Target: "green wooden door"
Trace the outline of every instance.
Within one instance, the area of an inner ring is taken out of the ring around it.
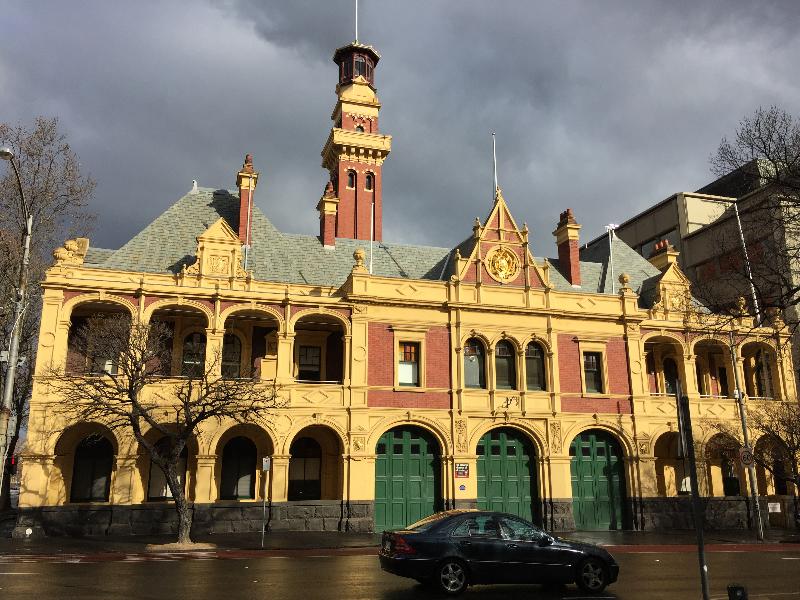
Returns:
[[[528,438],[514,429],[506,428],[492,430],[483,436],[477,446],[477,467],[478,505],[479,509],[510,513],[538,522],[540,518],[536,472],[536,459],[534,447]]]
[[[594,530],[622,529],[624,525],[625,485],[624,466],[620,446],[610,434],[597,430],[589,430],[576,437],[570,447],[574,520],[577,529]]]
[[[439,447],[431,435],[422,429],[414,427],[400,427],[388,431],[381,436],[376,447],[375,515],[375,530],[379,531],[404,527],[439,510],[441,506]]]

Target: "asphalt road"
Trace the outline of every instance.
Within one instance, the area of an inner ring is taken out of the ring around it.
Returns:
[[[82,563],[56,563],[40,562],[0,564],[0,598],[54,599],[111,599],[272,600],[407,600],[439,597],[412,581],[395,577],[379,570],[377,556],[335,556],[283,557],[266,557],[246,559],[217,559],[147,560],[135,557],[122,561]],[[638,553],[617,555],[621,568],[621,579],[598,598],[626,600],[680,600],[700,598],[697,559],[692,553]],[[747,585],[751,600],[800,600],[800,553],[771,552],[767,553],[719,552],[708,555],[713,600],[727,599],[726,585],[734,580]],[[547,590],[539,586],[477,586],[470,589],[462,598],[468,600],[535,598],[545,600],[587,598],[571,586]]]

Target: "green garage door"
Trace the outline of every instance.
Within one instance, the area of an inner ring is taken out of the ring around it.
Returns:
[[[624,525],[625,484],[624,469],[621,449],[617,441],[608,433],[598,430],[589,430],[576,437],[570,446],[573,507],[576,529],[595,530],[622,529]]]
[[[375,530],[379,531],[404,527],[439,510],[441,506],[439,448],[434,438],[425,430],[415,427],[400,427],[388,431],[381,436],[376,448],[375,517]]]
[[[536,457],[533,445],[529,439],[520,432],[509,428],[491,430],[482,437],[477,446],[477,469],[478,505],[480,509],[511,513],[533,521],[539,521],[538,498],[536,472]]]

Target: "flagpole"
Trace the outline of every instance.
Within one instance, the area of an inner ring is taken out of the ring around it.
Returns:
[[[492,132],[493,158],[493,178],[494,182],[493,197],[495,196],[498,188],[497,166],[496,151],[496,143],[495,132]]]
[[[369,270],[370,276],[373,271],[373,246],[374,236],[375,207],[374,194],[371,205],[371,215],[370,238],[370,249]]]
[[[355,42],[358,43],[358,0],[355,0]]]

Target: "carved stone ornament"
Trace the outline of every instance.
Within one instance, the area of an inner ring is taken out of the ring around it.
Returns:
[[[212,255],[209,259],[210,270],[212,274],[228,275],[230,270],[230,260],[228,256]]]
[[[502,283],[506,283],[515,279],[519,273],[520,269],[520,262],[518,256],[511,250],[504,246],[495,246],[488,254],[486,258],[486,263],[488,272],[493,278]]]
[[[552,453],[557,454],[561,453],[562,449],[562,442],[561,423],[558,421],[550,421],[550,444]]]
[[[78,265],[83,264],[84,258],[88,249],[89,243],[88,238],[78,238],[65,241],[63,246],[54,250],[53,255],[57,265],[65,265],[63,264]]]
[[[467,425],[466,421],[462,419],[455,420],[456,444],[456,450],[459,452],[464,453],[468,451],[467,432]]]

